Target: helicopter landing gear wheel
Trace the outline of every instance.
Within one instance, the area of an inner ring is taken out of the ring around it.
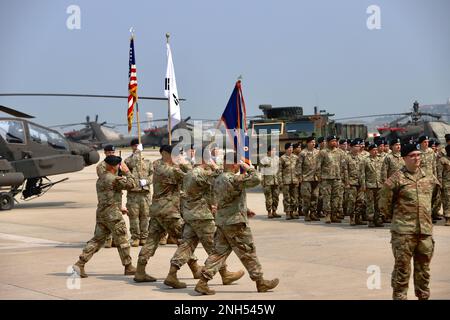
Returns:
[[[11,210],[14,206],[14,198],[11,193],[0,193],[0,210]]]

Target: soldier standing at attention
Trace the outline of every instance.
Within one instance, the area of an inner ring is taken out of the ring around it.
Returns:
[[[364,202],[364,193],[361,189],[360,180],[361,167],[362,159],[359,153],[360,148],[359,141],[355,139],[350,144],[351,149],[347,157],[345,165],[346,167],[346,174],[344,180],[347,196],[347,213],[350,217],[350,225],[366,225],[366,223],[362,222],[362,213]]]
[[[137,139],[133,139],[130,144],[132,149],[132,155],[125,159],[125,161],[133,176],[139,181],[139,185],[135,188],[127,192],[127,206],[130,223],[131,243],[131,247],[137,247],[140,245],[144,245],[148,236],[149,216],[149,207],[151,202],[150,185],[152,182],[152,176],[153,172],[152,163],[142,157],[142,146]]]
[[[214,235],[216,228],[213,215],[211,210],[213,205],[211,192],[214,179],[220,174],[222,170],[210,161],[209,150],[203,151],[202,164],[196,166],[186,174],[183,180],[184,200],[182,203],[183,218],[185,221],[181,243],[171,260],[169,273],[164,282],[164,284],[174,288],[186,288],[186,284],[178,280],[177,276],[177,272],[183,265],[189,261],[199,242],[200,242],[205,250],[209,255],[213,254],[214,248]],[[224,285],[228,285],[239,279],[244,275],[244,271],[232,272],[227,271],[225,263],[219,270]]]
[[[337,218],[341,220],[345,218],[344,213],[344,198],[345,194],[344,181],[344,176],[342,173],[338,189],[338,207]],[[339,143],[338,146],[337,151],[341,153],[341,155],[342,159],[346,160],[347,156],[347,140],[345,139],[338,139]]]
[[[440,156],[437,165],[437,177],[441,185],[441,196],[444,216],[446,220],[445,226],[450,226],[450,155],[450,145],[445,146],[446,155]]]
[[[293,143],[285,143],[285,154],[281,156],[280,161],[280,169],[282,180],[283,202],[284,210],[286,214],[286,220],[295,219],[299,219],[299,216],[297,212],[298,186],[299,179],[297,173],[297,166],[298,158],[293,152]]]
[[[402,145],[401,154],[405,162],[405,166],[394,174],[383,184],[379,204],[382,214],[392,218],[391,229],[391,243],[395,262],[391,280],[391,285],[393,289],[393,300],[407,299],[408,284],[411,272],[411,258],[413,258],[415,295],[421,300],[428,299],[430,295],[429,283],[430,279],[430,264],[434,249],[434,241],[432,235],[431,201],[433,187],[439,184],[434,175],[426,175],[421,168],[421,154],[414,144]]]
[[[78,273],[81,278],[87,278],[84,268],[85,264],[92,258],[92,256],[102,248],[108,235],[112,234],[113,239],[117,246],[122,264],[125,268],[124,275],[133,275],[136,270],[132,264],[132,260],[130,256],[130,246],[127,239],[127,230],[125,222],[122,216],[124,213],[121,209],[122,190],[129,190],[137,186],[137,181],[133,178],[126,165],[120,157],[110,155],[105,158],[106,170],[107,172],[99,177],[96,184],[98,202],[96,214],[96,224],[94,237],[88,241],[77,261],[72,268]],[[117,176],[119,166],[124,176]]]
[[[279,191],[281,179],[279,168],[279,164],[280,158],[276,155],[277,151],[275,147],[268,146],[267,156],[261,159],[260,164],[262,176],[261,184],[262,184],[264,192],[266,209],[268,213],[268,219],[277,218],[282,217],[276,213],[279,201]]]
[[[96,166],[96,170],[98,178],[102,175],[107,173],[106,166],[106,162],[102,161]],[[115,155],[115,147],[112,145],[105,145],[104,147],[104,151],[105,157],[109,156],[110,155]],[[104,247],[107,248],[111,248],[113,245],[112,240],[112,236],[113,235],[109,234],[106,239]],[[126,212],[127,210],[128,209],[121,208],[122,212]],[[122,206],[122,200],[120,197],[120,205]]]
[[[148,237],[139,254],[137,268],[134,280],[136,282],[153,282],[157,279],[145,273],[145,268],[149,259],[154,255],[159,243],[162,234],[166,232],[175,239],[181,239],[184,222],[181,216],[180,209],[180,187],[185,174],[178,164],[174,163],[172,156],[172,151],[173,147],[169,145],[162,145],[160,148],[161,159],[154,161],[153,184],[153,194],[152,203],[150,207],[150,215],[151,217],[148,232]],[[199,278],[200,269],[194,256],[189,259],[188,264],[195,278]]]
[[[201,277],[194,290],[205,295],[210,295],[215,294],[215,291],[210,289],[207,284],[221,268],[232,251],[237,255],[247,270],[251,279],[256,282],[257,292],[265,292],[276,287],[279,283],[279,279],[269,280],[264,280],[261,266],[256,255],[256,250],[246,212],[246,194],[245,189],[257,186],[260,182],[259,176],[253,167],[251,167],[243,162],[240,165],[235,162],[229,163],[231,159],[236,159],[236,153],[228,153],[226,157],[226,161],[223,173],[214,181],[214,191],[216,195],[218,203],[218,210],[215,218],[217,230],[215,234],[213,255],[209,255],[201,272]],[[245,173],[237,175],[239,171],[241,166]]]
[[[436,155],[433,150],[429,146],[429,137],[424,135],[419,137],[418,142],[420,146],[421,156],[421,167],[422,171],[424,171],[426,175],[432,175],[437,176],[436,163]],[[435,186],[432,197],[432,204],[436,205],[438,201],[437,202],[438,192],[438,188]],[[438,215],[438,210],[434,210],[432,216],[434,224],[436,221],[442,219]]]
[[[303,212],[302,209],[303,203],[301,195],[301,185],[300,180],[298,185],[297,192],[297,207],[295,211],[297,211],[298,215],[299,216],[303,216]],[[302,150],[302,145],[299,141],[298,143],[293,144],[293,154],[294,154],[298,157],[299,157]]]
[[[318,186],[319,191],[319,195],[317,205],[317,211],[318,217],[325,217],[325,215],[323,212],[323,201],[321,193],[321,186],[320,180]],[[325,138],[323,137],[319,137],[317,140],[318,145],[317,148],[319,151],[325,148],[326,146]]]
[[[392,152],[385,157],[381,168],[381,178],[382,182],[386,181],[387,179],[404,166],[404,161],[400,154],[401,148],[401,142],[398,138],[390,141],[389,145],[390,145]]]
[[[316,164],[319,151],[313,147],[315,147],[315,142],[314,137],[308,137],[306,140],[307,144],[307,148],[300,153],[298,165],[298,173],[301,186],[301,197],[303,200],[303,214],[305,217],[305,221],[320,221],[317,215],[317,202],[319,193],[318,182],[316,174]]]
[[[337,138],[335,135],[327,136],[327,147],[319,152],[317,160],[316,175],[321,186],[320,193],[323,200],[323,210],[326,216],[325,219],[325,223],[341,223],[341,221],[336,217],[339,210],[339,195],[338,193],[342,184],[341,179],[345,169],[345,159],[342,152],[337,149]]]
[[[370,156],[363,160],[362,165],[360,179],[361,189],[366,193],[366,207],[369,224],[368,227],[383,227],[383,223],[378,206],[380,194],[379,192],[382,185],[381,176],[381,169],[382,161],[380,157],[378,157],[378,150],[376,144],[370,144],[368,148]]]

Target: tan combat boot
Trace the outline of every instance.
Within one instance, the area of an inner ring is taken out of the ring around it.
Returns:
[[[112,238],[110,238],[106,240],[104,246],[104,248],[111,248],[112,246]]]
[[[155,282],[157,279],[147,274],[146,275],[145,268],[147,266],[138,262],[134,278],[135,283],[136,282]]]
[[[450,218],[446,217],[445,220],[446,218],[446,223],[444,225],[446,226],[450,226]]]
[[[78,260],[72,267],[75,272],[82,278],[87,278],[88,276],[85,272],[84,266],[84,262],[83,262],[80,260]]]
[[[320,221],[320,218],[318,216],[317,217],[315,213],[310,213],[310,217],[311,221]]]
[[[276,218],[281,218],[281,215],[278,215],[276,212],[276,210],[273,210],[272,213],[273,217]]]
[[[355,216],[353,215],[354,214],[350,215],[350,224],[351,226],[355,226],[356,224],[355,220]]]
[[[146,243],[146,239],[142,239],[139,241],[139,245],[141,246],[144,246]]]
[[[256,280],[257,291],[260,292],[266,292],[276,287],[279,283],[279,279],[277,278],[276,278],[272,280],[266,280],[262,279]]]
[[[229,285],[238,280],[245,274],[243,270],[240,270],[236,272],[231,272],[226,269],[226,267],[223,267],[223,268],[219,270],[219,272],[222,278],[222,281],[223,285]]]
[[[169,272],[165,280],[164,279],[164,284],[173,288],[176,289],[186,288],[186,283],[182,282],[179,281],[177,277],[177,271],[180,269],[176,266],[171,264]]]
[[[292,214],[290,211],[288,212],[286,212],[286,220],[290,220],[293,219]]]
[[[214,295],[215,293],[215,291],[209,288],[207,282],[209,281],[203,276],[201,276],[200,279],[196,285],[194,290],[199,293],[203,294],[204,295]]]
[[[139,239],[132,239],[130,243],[132,247],[138,247],[139,245]]]
[[[166,245],[167,243],[167,239],[168,235],[167,234],[163,234],[165,235],[162,235],[161,239],[160,237],[159,245]]]
[[[300,217],[300,215],[295,211],[294,210],[291,214],[291,217],[294,219],[299,219]]]
[[[188,263],[188,265],[193,275],[194,279],[200,279],[201,275],[201,268],[198,264],[196,260],[189,260]]]
[[[272,211],[268,211],[268,219],[271,219],[275,218],[273,215]]]
[[[336,214],[332,214],[331,217],[331,222],[334,223],[341,223],[341,220],[338,218],[337,218]]]
[[[131,263],[127,265],[126,265],[124,269],[124,275],[135,275],[136,271],[136,269]]]
[[[325,217],[325,223],[330,224],[331,222],[331,214],[329,213],[327,213]]]

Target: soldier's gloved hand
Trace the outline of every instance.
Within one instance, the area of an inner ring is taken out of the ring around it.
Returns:
[[[123,208],[122,206],[121,211],[123,215],[128,214],[128,209],[124,207]]]
[[[140,179],[139,182],[141,187],[143,187],[147,185],[147,180],[145,179]]]
[[[137,149],[137,150],[142,151],[143,151],[143,145],[142,144],[138,144]]]

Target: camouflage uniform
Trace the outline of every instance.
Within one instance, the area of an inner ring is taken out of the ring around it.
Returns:
[[[121,177],[115,175],[109,172],[107,172],[98,178],[96,186],[98,202],[96,214],[96,223],[94,237],[88,241],[79,258],[83,265],[87,263],[92,257],[104,244],[107,237],[111,234],[116,245],[123,265],[126,266],[131,264],[130,250],[130,246],[127,239],[127,230],[125,222],[122,216],[121,206],[122,202],[122,194],[121,190],[129,190],[137,186],[137,182],[129,172]]]
[[[298,165],[298,174],[300,178],[301,184],[301,197],[303,201],[303,213],[305,217],[305,221],[310,220],[317,217],[317,200],[319,195],[318,180],[316,174],[316,165],[317,159],[319,152],[316,148],[311,151],[305,148],[300,154]]]
[[[181,216],[180,209],[180,186],[186,173],[178,166],[165,163],[162,159],[158,159],[153,164],[153,192],[152,203],[150,207],[150,222],[148,231],[149,233],[146,242],[143,246],[139,254],[138,263],[145,266],[148,262],[149,258],[153,256],[158,246],[162,234],[166,232],[175,239],[180,239],[183,231],[184,221]]]
[[[105,161],[101,161],[96,167],[96,171],[98,179],[99,177],[107,173],[106,167],[106,163]],[[112,239],[112,234],[110,233],[107,237],[105,241],[105,248],[111,248],[112,244],[113,246]],[[122,205],[122,201],[120,199],[120,205]],[[114,245],[115,247],[115,244]]]
[[[341,176],[340,183],[338,186],[337,195],[338,193],[338,210],[337,214],[338,218],[343,219],[344,217],[344,198],[345,194],[344,181],[344,175],[342,174]],[[337,148],[338,152],[342,153],[341,154],[342,159],[346,160],[347,154],[343,149]]]
[[[425,151],[420,148],[421,154],[421,168],[425,173],[427,175],[434,174],[432,175],[437,176],[437,170],[436,165],[437,161],[435,152],[431,148],[427,148]],[[438,218],[440,209],[439,194],[439,188],[435,186],[433,190],[432,203],[432,207],[433,219]]]
[[[447,221],[446,225],[448,225],[450,218],[450,157],[445,155],[440,157],[437,163],[437,177],[441,185],[441,196],[443,208],[444,217],[445,217]],[[434,211],[434,206],[433,209]]]
[[[248,223],[247,213],[246,195],[245,188],[251,188],[256,186],[260,183],[260,179],[254,168],[249,168],[245,174],[236,175],[232,172],[227,171],[221,174],[214,182],[214,190],[218,203],[218,209],[215,220],[217,229],[214,238],[214,250],[212,255],[209,255],[202,270],[202,276],[210,281],[224,264],[230,253],[234,251],[247,270],[251,279],[255,281],[262,279],[263,275],[259,261],[256,255],[256,251],[250,227]]]
[[[128,210],[128,214],[130,223],[131,240],[140,240],[142,245],[148,237],[149,217],[149,208],[151,201],[150,185],[152,182],[153,169],[150,161],[143,159],[140,151],[136,151],[131,155],[125,159],[125,163],[131,171],[133,176],[138,180],[146,180],[147,184],[143,187],[139,185],[135,188],[127,192],[127,202],[126,206]]]
[[[360,183],[362,187],[366,194],[366,207],[367,217],[369,222],[369,226],[378,225],[382,223],[378,205],[380,194],[379,192],[382,185],[381,176],[381,167],[382,165],[381,158],[377,156],[374,157],[370,156],[363,160],[361,167]]]
[[[262,158],[260,164],[262,176],[261,184],[263,187],[265,199],[266,210],[270,213],[271,211],[276,212],[278,207],[279,199],[279,186],[281,179],[279,168],[279,163],[280,159],[276,154],[273,158],[268,156]]]
[[[213,253],[215,228],[214,217],[211,211],[212,199],[211,190],[214,180],[218,175],[220,171],[208,168],[204,168],[200,166],[196,166],[193,170],[189,171],[185,176],[183,180],[184,199],[183,204],[183,218],[185,222],[181,243],[171,260],[171,264],[177,266],[178,269],[191,259],[192,254],[200,241],[205,250],[209,255]]]
[[[350,225],[361,224],[362,219],[362,212],[364,204],[365,195],[361,188],[360,180],[362,157],[358,154],[355,155],[349,152],[346,159],[346,173],[344,178],[344,182],[346,187],[347,199],[347,213],[350,217]]]
[[[394,269],[392,273],[391,284],[393,291],[393,299],[407,299],[408,286],[411,270],[411,258],[413,258],[414,266],[414,279],[415,295],[420,299],[428,299],[430,295],[429,285],[430,275],[430,264],[434,249],[434,241],[432,237],[431,201],[433,187],[439,183],[434,176],[425,174],[421,169],[416,173],[411,173],[404,167],[388,179],[381,188],[379,206],[383,214],[392,219],[391,228],[391,239],[392,249],[395,260]]]
[[[299,181],[297,173],[297,167],[298,157],[293,154],[289,155],[285,154],[281,156],[279,166],[280,166],[280,170],[283,195],[283,204],[287,219],[294,218],[294,217],[298,218],[298,215],[293,213],[297,210],[298,187]]]
[[[316,175],[320,183],[320,193],[323,200],[323,210],[326,216],[325,223],[336,222],[340,222],[340,220],[336,217],[339,210],[339,193],[342,186],[341,178],[345,173],[345,159],[342,152],[338,148],[332,149],[327,147],[319,152],[317,160],[316,171]]]
[[[400,152],[396,152],[398,153],[391,153],[386,156],[383,161],[381,169],[381,181],[383,182],[385,181],[397,171],[403,167],[404,165],[404,161],[402,157],[401,156]]]

